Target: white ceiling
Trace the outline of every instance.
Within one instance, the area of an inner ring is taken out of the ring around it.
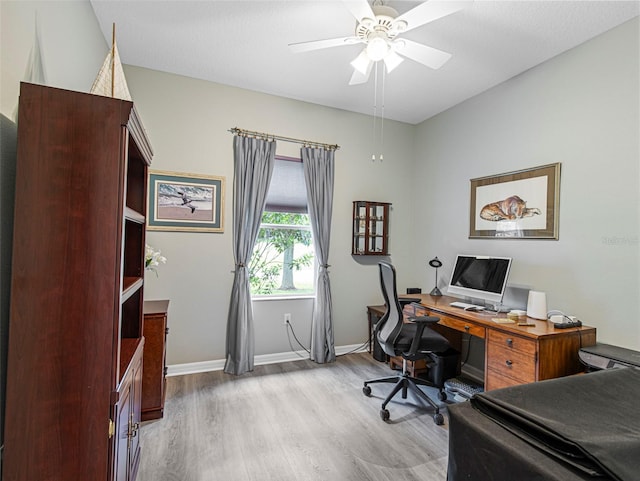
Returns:
[[[349,63],[362,50],[362,45],[348,45],[304,53],[291,53],[288,47],[290,43],[349,36],[354,33],[355,20],[341,0],[212,0],[206,1],[90,0],[106,39],[111,45],[112,25],[115,21],[118,47],[123,63],[153,69],[366,114],[373,114],[375,77],[373,72],[367,84],[348,86],[353,69]],[[596,36],[638,15],[640,11],[640,1],[563,1],[477,0],[464,10],[407,32],[404,37],[451,53],[454,57],[439,70],[433,70],[407,59],[386,77],[384,93],[384,117],[416,124]],[[388,4],[401,14],[423,2],[388,0]],[[379,75],[377,97],[377,115],[382,113],[382,74]]]

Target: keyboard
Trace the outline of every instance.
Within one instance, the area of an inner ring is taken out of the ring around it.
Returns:
[[[481,386],[461,378],[453,378],[445,381],[444,386],[447,391],[454,393],[459,394],[463,397],[469,399],[475,394],[483,392],[484,390]]]
[[[473,304],[466,303],[462,302],[456,302],[458,301],[450,303],[450,306],[463,309],[465,310],[469,310],[480,311],[485,309],[484,307]]]

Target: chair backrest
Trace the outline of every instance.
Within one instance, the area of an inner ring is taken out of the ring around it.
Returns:
[[[380,279],[381,287],[387,310],[380,320],[376,327],[377,331],[377,339],[380,345],[386,354],[392,356],[396,356],[394,345],[396,339],[401,330],[403,322],[403,317],[402,308],[398,300],[396,285],[396,272],[394,266],[386,262],[379,262]]]

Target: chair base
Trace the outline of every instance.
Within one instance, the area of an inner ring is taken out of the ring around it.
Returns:
[[[405,360],[402,374],[393,376],[364,381],[363,392],[366,396],[371,396],[371,389],[368,384],[383,383],[395,383],[394,387],[382,404],[380,414],[382,419],[386,421],[389,419],[389,412],[385,407],[398,392],[401,392],[403,400],[407,398],[407,394],[409,390],[421,399],[425,401],[434,408],[434,413],[433,417],[434,421],[437,425],[441,425],[445,422],[442,415],[439,411],[439,406],[417,386],[421,385],[439,388],[439,399],[442,401],[446,400],[446,394],[442,387],[436,385],[428,381],[410,376],[406,371],[406,362]]]

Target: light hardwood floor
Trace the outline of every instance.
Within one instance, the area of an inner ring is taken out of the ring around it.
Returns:
[[[390,375],[388,365],[374,361],[368,353],[343,355],[334,363],[321,365],[305,360],[256,367],[253,372],[237,377],[219,371],[168,378],[164,419],[143,423],[141,430],[141,461],[137,481],[245,481],[249,480],[262,481],[352,481],[445,481],[448,444],[448,421],[446,409],[440,411],[445,415],[445,426],[435,426],[429,409],[410,395],[406,401],[399,396],[388,405],[392,418],[386,423],[379,416],[380,405],[392,384],[373,385],[370,399],[362,393],[363,380]]]

